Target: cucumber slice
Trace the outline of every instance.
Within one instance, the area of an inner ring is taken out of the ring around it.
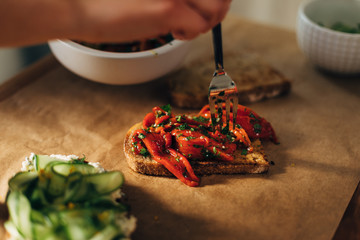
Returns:
[[[39,172],[39,182],[38,187],[44,190],[46,194],[47,197],[51,197],[52,198],[60,196],[64,193],[65,189],[66,177],[54,173],[52,167],[57,164],[61,164],[63,162],[59,162],[55,161],[53,162],[49,162],[43,170]]]
[[[4,226],[6,230],[13,239],[21,239],[24,238],[20,235],[18,230],[17,229],[17,228],[13,222],[14,221],[6,221],[4,224]]]
[[[65,163],[57,163],[52,165],[52,171],[56,174],[58,174],[64,176],[68,176],[72,173],[77,172],[79,172],[83,174],[90,174],[98,172],[96,171],[98,170],[91,165],[84,163],[71,163],[67,162]]]
[[[52,163],[59,162],[68,162],[65,160],[59,159],[51,157],[48,155],[35,155],[35,169],[36,171],[40,171],[41,169],[45,169],[45,168],[51,161]]]
[[[58,174],[51,174],[51,176],[49,176],[47,183],[48,183],[46,189],[48,194],[49,194],[53,197],[58,197],[64,194],[66,181],[67,181],[66,177],[63,176]]]
[[[9,187],[11,191],[21,191],[21,192],[27,189],[28,186],[33,182],[37,180],[38,174],[37,172],[19,172],[13,177],[9,180]]]
[[[32,226],[32,230],[33,236],[32,240],[60,240],[64,239],[58,233],[54,232],[52,228],[49,226],[44,225],[37,223],[33,223]]]
[[[121,172],[117,171],[113,171],[109,172],[106,172],[88,175],[85,176],[85,181],[93,185],[97,193],[101,195],[110,193],[118,189],[123,185],[124,179],[123,175]]]
[[[81,202],[86,201],[91,202],[95,200],[120,188],[124,182],[124,178],[121,172],[116,171],[112,172],[108,172],[86,175],[81,176],[77,174],[72,174],[68,177],[67,187],[65,191],[65,202]],[[109,201],[107,201],[107,206],[110,206]]]
[[[7,203],[9,211],[10,216],[12,221],[19,232],[25,239],[31,238],[32,234],[31,224],[30,220],[31,206],[29,201],[28,200],[21,192],[17,191],[11,191],[8,197]]]
[[[98,231],[98,227],[93,220],[96,216],[96,212],[92,209],[88,208],[82,208],[84,209],[79,209],[65,210],[58,213],[64,225],[64,229],[69,239],[80,240],[87,240],[92,236]]]
[[[45,195],[44,190],[41,188],[38,187],[34,189],[30,195],[28,195],[28,197],[30,201],[33,208],[40,209],[42,206],[50,204],[49,203],[49,202]]]
[[[64,203],[73,202],[77,199],[77,195],[82,195],[86,194],[87,190],[85,185],[84,187],[84,183],[83,176],[81,173],[77,172],[70,174],[67,180],[64,196]]]

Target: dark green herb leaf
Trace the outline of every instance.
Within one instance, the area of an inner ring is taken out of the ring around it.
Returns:
[[[145,157],[147,157],[149,154],[148,150],[146,148],[142,148],[140,151],[140,154],[144,156]]]
[[[139,133],[141,134],[138,134],[138,136],[140,139],[144,139],[146,137],[143,133]]]
[[[257,124],[254,124],[253,128],[254,126],[254,132],[257,133],[261,133],[262,129],[262,126],[260,124],[256,123]]]
[[[196,139],[196,137],[191,136],[187,136],[189,137],[186,137],[186,141],[193,140],[191,139]]]
[[[202,145],[198,145],[194,144],[193,147],[196,148],[202,148],[203,146]]]
[[[193,117],[192,119],[198,122],[206,123],[209,122],[210,119],[200,116],[196,117]]]
[[[213,150],[214,154],[217,154],[217,150],[215,146],[214,145]]]
[[[248,151],[247,149],[242,149],[241,154],[242,155],[247,155]]]
[[[178,127],[178,129],[183,130],[189,129],[190,128],[188,124],[186,123],[183,124]]]
[[[255,115],[251,112],[250,111],[249,117],[254,118],[256,119]]]
[[[167,112],[169,114],[171,114],[171,105],[169,104],[165,105],[160,107],[160,108]]]
[[[225,135],[227,135],[229,132],[229,125],[227,124],[226,126],[221,129],[221,133]]]

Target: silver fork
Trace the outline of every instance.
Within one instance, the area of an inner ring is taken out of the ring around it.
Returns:
[[[214,53],[215,65],[215,71],[209,87],[208,96],[209,100],[209,104],[211,115],[212,124],[214,129],[220,129],[220,130],[224,128],[224,124],[222,120],[223,110],[222,106],[225,101],[226,117],[226,126],[229,130],[230,113],[232,109],[233,116],[233,128],[235,128],[237,112],[238,100],[238,93],[237,88],[235,83],[227,74],[224,70],[223,63],[222,39],[221,30],[221,22],[212,29]]]

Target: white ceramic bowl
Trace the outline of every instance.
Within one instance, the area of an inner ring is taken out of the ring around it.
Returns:
[[[107,84],[120,85],[126,85],[143,83],[163,76],[179,67],[183,61],[189,49],[189,41],[184,41],[174,40],[169,43],[154,49],[140,52],[124,53],[103,51],[90,48],[69,40],[55,40],[49,42],[50,49],[58,60],[69,70],[80,76],[90,80]]]
[[[311,61],[316,65],[322,68],[333,72],[349,74],[360,73],[360,34],[353,34],[336,31],[319,25],[319,23],[329,26],[337,22],[343,23],[349,26],[357,26],[360,22],[360,0],[314,0],[303,2],[298,11],[297,28],[297,37],[299,46],[307,57]]]

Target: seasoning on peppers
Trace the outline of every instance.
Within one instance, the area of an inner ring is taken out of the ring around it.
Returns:
[[[198,186],[200,180],[195,174],[190,163],[192,161],[200,160],[219,161],[233,161],[235,151],[239,150],[245,155],[253,150],[250,139],[269,139],[276,143],[278,142],[274,131],[269,122],[268,122],[249,108],[239,105],[235,128],[233,126],[231,113],[229,125],[225,126],[225,121],[221,129],[213,131],[211,124],[211,117],[210,110],[208,105],[204,106],[200,112],[195,116],[187,115],[173,115],[170,104],[160,107],[154,107],[151,112],[147,114],[143,120],[143,128],[135,131],[131,140],[132,144],[132,151],[136,154],[146,156],[150,155],[156,161],[160,163],[170,171],[176,177],[189,186]],[[218,111],[218,117],[225,117],[225,104]]]

